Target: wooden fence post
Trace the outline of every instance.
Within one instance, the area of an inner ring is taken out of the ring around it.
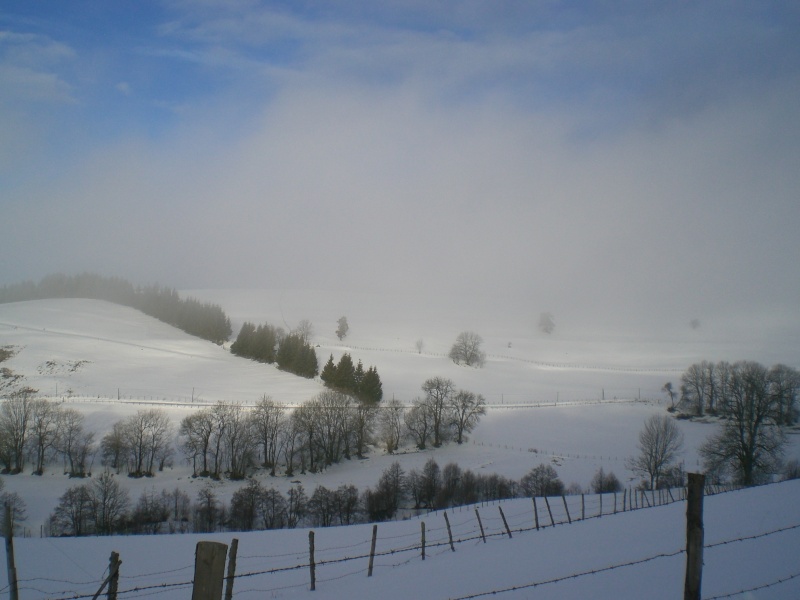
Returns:
[[[425,550],[426,544],[425,527],[425,523],[423,520],[421,523],[421,557],[424,562],[425,558]]]
[[[192,600],[221,600],[227,549],[227,545],[222,543],[202,541],[197,543],[196,550],[194,581],[192,596]]]
[[[449,543],[452,551],[455,552],[455,550],[453,540],[450,523],[449,520],[446,510],[444,512],[444,516],[446,523],[449,540]]]
[[[599,498],[599,517],[602,517],[603,513],[603,494],[602,492],[598,494]]]
[[[119,553],[112,551],[109,560],[109,573],[112,574],[109,584],[107,595],[108,600],[116,600],[117,596],[119,576]]]
[[[571,518],[566,500],[565,495],[562,494],[562,499],[564,506],[568,519],[569,524],[571,524]]]
[[[539,531],[540,526],[539,523],[538,511],[536,501],[536,497],[534,496],[533,495],[532,499],[534,511],[535,523],[536,530]]]
[[[498,506],[499,511],[503,522],[507,533],[509,538],[512,538],[512,535],[506,519],[503,511],[501,506]]]
[[[705,477],[701,474],[688,473],[687,531],[687,556],[684,595],[684,600],[699,600],[701,596],[701,588],[703,557],[704,531],[703,522],[703,503],[704,481]]]
[[[585,496],[582,492],[581,497],[581,520],[585,520]]]
[[[544,496],[545,501],[551,523],[551,526],[554,526],[555,524],[552,513],[549,503],[548,497]]]
[[[486,543],[486,540],[484,530],[480,516],[478,509],[476,507],[475,512],[478,522],[481,534],[481,537],[484,543]]]
[[[627,496],[627,489],[625,489],[623,495],[623,512],[626,512]]]
[[[233,537],[228,555],[228,565],[226,581],[225,600],[232,600],[234,579],[235,575],[237,553],[238,549],[238,539]]]
[[[314,530],[309,531],[309,557],[310,579],[310,590],[315,592],[315,570],[314,547]]]
[[[373,527],[371,545],[369,561],[368,566],[368,577],[371,577],[373,573],[373,567],[376,545],[377,533],[378,525],[374,523]]]
[[[10,502],[5,502],[4,509],[5,516],[4,521],[5,545],[7,560],[7,567],[9,587],[9,600],[18,600],[18,584],[15,565],[13,541],[13,522]]]

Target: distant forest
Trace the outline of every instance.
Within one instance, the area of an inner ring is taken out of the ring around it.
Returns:
[[[82,298],[103,300],[133,308],[161,321],[180,329],[189,334],[220,344],[228,340],[232,333],[230,321],[219,305],[201,302],[193,298],[182,299],[174,289],[155,284],[145,287],[135,286],[124,279],[85,273],[74,276],[59,274],[49,275],[37,283],[27,282],[0,287],[0,303],[57,298]]]

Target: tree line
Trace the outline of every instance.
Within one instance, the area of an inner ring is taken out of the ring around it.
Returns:
[[[768,481],[783,468],[783,455],[786,444],[786,427],[798,422],[797,396],[800,389],[800,371],[779,363],[769,368],[755,361],[740,361],[736,363],[703,361],[692,365],[682,374],[679,407],[686,409],[696,416],[713,415],[721,418],[721,428],[701,446],[700,451],[707,474],[713,480],[731,479],[741,485],[752,485]],[[663,387],[672,398],[674,393],[670,383]]]
[[[141,410],[112,424],[111,429],[100,439],[85,427],[82,413],[60,403],[37,397],[35,391],[28,388],[16,391],[0,403],[0,467],[4,473],[21,473],[31,463],[33,473],[41,475],[49,464],[60,463],[64,473],[72,477],[89,475],[97,457],[104,468],[133,477],[151,476],[173,464],[177,453],[192,466],[193,474],[200,477],[242,479],[265,467],[274,476],[280,471],[291,477],[296,472],[319,472],[344,459],[365,456],[371,446],[383,446],[390,454],[408,439],[423,449],[431,439],[436,447],[450,439],[462,444],[485,412],[485,402],[481,396],[462,390],[456,391],[452,380],[432,377],[423,384],[424,397],[417,398],[408,411],[400,402],[392,401],[383,405],[335,390],[325,390],[293,411],[264,395],[251,410],[238,404],[222,402],[196,411],[182,419],[177,430],[165,411],[155,408]]]
[[[202,486],[193,500],[181,489],[155,491],[155,487],[143,491],[135,503],[111,472],[105,472],[90,482],[73,486],[65,492],[48,520],[48,535],[67,536],[269,530],[304,526],[323,527],[389,520],[400,516],[401,511],[432,510],[518,497],[553,496],[584,492],[576,483],[566,489],[553,466],[543,464],[534,467],[518,481],[500,475],[476,473],[451,462],[442,467],[431,457],[421,469],[404,470],[396,461],[383,471],[375,485],[362,491],[352,484],[344,484],[333,490],[321,485],[308,495],[301,483],[295,484],[285,494],[252,478],[234,492],[228,504],[224,503],[210,484]],[[600,469],[593,478],[589,489],[595,493],[620,492],[621,486],[615,476]]]
[[[104,276],[88,273],[76,275],[53,274],[45,277],[37,283],[27,282],[0,287],[0,303],[4,303],[53,298],[84,298],[108,301],[133,308],[192,335],[220,344],[228,340],[232,333],[230,321],[219,305],[201,302],[193,298],[181,298],[174,289],[158,285],[136,286],[121,278]]]
[[[302,329],[287,334],[282,328],[266,324],[255,325],[249,322],[245,322],[231,347],[231,352],[238,356],[269,364],[275,364],[280,369],[307,378],[312,378],[319,374],[318,361],[314,347],[309,343],[308,336]]]

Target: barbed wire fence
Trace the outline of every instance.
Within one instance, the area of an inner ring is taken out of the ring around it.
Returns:
[[[568,525],[630,511],[653,508],[686,500],[686,487],[655,491],[627,490],[617,493],[537,498],[531,500],[532,510],[513,510],[508,502],[496,501],[426,513],[403,522],[422,524],[410,531],[380,538],[386,549],[375,550],[375,537],[351,543],[323,547],[309,553],[299,551],[242,556],[238,559],[248,564],[271,562],[275,566],[229,574],[224,578],[241,594],[274,594],[284,590],[310,586],[306,573],[311,570],[314,583],[322,584],[350,577],[371,575],[373,560],[382,559],[376,566],[379,571],[403,565],[418,560],[434,559],[465,544],[486,543],[487,538],[497,540],[519,534],[526,535],[544,528]],[[175,590],[186,590],[194,585],[193,563],[179,567],[132,575],[120,575],[121,586],[109,600],[155,596]],[[476,591],[450,600],[468,600],[561,583],[685,554],[687,548],[674,548],[629,560],[511,586]],[[98,592],[81,591],[98,586],[98,581],[90,578],[71,580],[43,577],[20,579],[18,589],[51,600],[82,600],[95,597]],[[708,551],[735,543],[746,543],[800,529],[799,523],[705,544],[703,548]],[[729,598],[780,585],[800,577],[799,571],[749,587],[707,597],[707,600]],[[709,496],[737,491],[739,486],[705,486],[704,494]],[[344,571],[337,569],[319,579],[313,575],[318,569],[323,576],[328,566],[350,563],[354,567]],[[64,584],[57,590],[43,590],[38,586],[49,583]],[[486,508],[498,507],[497,515]],[[439,526],[425,527],[434,521]]]

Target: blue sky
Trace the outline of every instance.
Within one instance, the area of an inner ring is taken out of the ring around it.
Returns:
[[[182,287],[352,287],[419,290],[507,289],[531,299],[531,305],[590,313],[603,303],[686,320],[712,311],[789,310],[800,302],[798,168],[800,155],[800,8],[790,2],[370,2],[259,2],[252,0],[173,0],[112,2],[5,1],[0,9],[0,199],[5,217],[0,224],[0,285],[61,272],[93,271]],[[594,289],[602,300],[583,300]]]

